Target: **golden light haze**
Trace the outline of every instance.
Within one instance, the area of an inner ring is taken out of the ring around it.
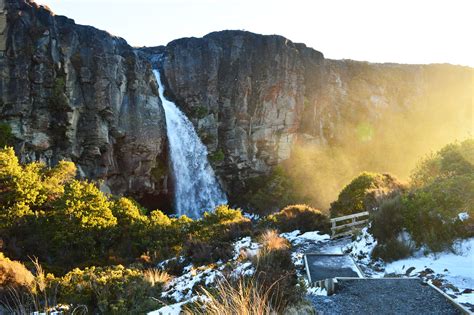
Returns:
[[[390,173],[402,180],[408,180],[410,173],[419,161],[427,155],[440,149],[448,143],[474,137],[474,92],[473,69],[465,68],[465,71],[449,71],[447,66],[439,65],[437,69],[427,70],[424,75],[431,77],[426,80],[426,95],[420,90],[416,96],[416,88],[403,89],[398,86],[394,92],[395,102],[399,102],[398,106],[394,104],[378,112],[379,117],[371,118],[363,113],[356,122],[338,126],[337,132],[340,136],[338,141],[330,146],[301,143],[295,146],[290,160],[286,161],[284,165],[299,195],[305,196],[309,199],[312,206],[327,209],[330,203],[336,199],[339,192],[356,176],[364,171]],[[362,92],[356,97],[361,103],[365,102],[368,96]],[[355,86],[349,93],[359,92],[360,86]],[[367,73],[366,78],[371,77]]]

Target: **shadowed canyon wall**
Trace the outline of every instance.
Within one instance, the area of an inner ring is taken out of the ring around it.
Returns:
[[[22,0],[2,0],[4,7],[0,22],[6,21],[6,27],[1,26],[0,32],[6,29],[1,41],[6,43],[0,59],[0,121],[11,126],[16,151],[24,162],[39,160],[51,165],[62,159],[69,159],[77,163],[80,177],[104,180],[103,190],[129,194],[142,198],[166,200],[168,175],[166,127],[162,105],[158,95],[157,85],[150,64],[123,39],[88,26],[76,25],[73,20],[60,16],[56,16],[44,7],[40,7],[33,2]]]

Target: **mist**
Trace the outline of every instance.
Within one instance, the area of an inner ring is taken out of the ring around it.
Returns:
[[[296,193],[313,206],[326,210],[337,197],[339,192],[356,176],[364,171],[387,173],[394,175],[403,181],[409,181],[410,173],[421,159],[449,143],[473,137],[474,127],[472,68],[459,71],[446,71],[441,64],[437,69],[424,72],[423,90],[415,91],[410,82],[405,82],[406,89],[396,89],[390,96],[391,101],[398,103],[372,113],[364,114],[351,121],[344,121],[337,124],[334,131],[336,135],[331,143],[318,143],[301,140],[294,146],[291,157],[283,164],[287,174],[290,178]],[[348,94],[358,92],[359,104],[370,97],[370,92],[362,91],[360,82],[349,82]],[[348,104],[353,107],[358,105]]]

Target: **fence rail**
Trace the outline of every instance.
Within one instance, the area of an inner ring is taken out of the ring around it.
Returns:
[[[369,213],[366,211],[345,216],[339,217],[334,218],[330,220],[331,224],[331,229],[332,233],[331,238],[333,238],[346,235],[350,235],[354,233],[354,230],[358,230],[368,223],[368,218],[362,219],[364,217],[368,217]],[[345,224],[338,225],[339,221],[343,223]],[[344,223],[344,221],[350,221],[349,223]],[[339,230],[343,230],[342,232],[338,232]]]

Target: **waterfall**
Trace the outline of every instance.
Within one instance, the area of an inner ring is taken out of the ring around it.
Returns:
[[[167,100],[164,96],[164,87],[161,81],[159,70],[153,70],[159,86],[159,95],[162,102],[166,118],[167,130],[171,159],[172,169],[175,181],[175,188],[174,201],[177,215],[186,215],[193,218],[199,218],[204,211],[212,210],[218,205],[227,203],[226,197],[220,187],[213,170],[207,158],[207,149],[200,140],[192,124],[173,102]]]

